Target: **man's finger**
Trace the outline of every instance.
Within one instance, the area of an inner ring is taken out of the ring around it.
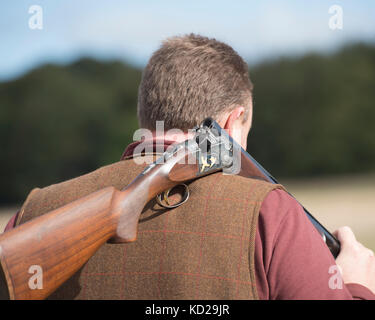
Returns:
[[[344,246],[345,248],[346,244],[352,244],[357,242],[354,234],[350,227],[344,226],[335,231],[334,234],[340,242],[343,248]]]

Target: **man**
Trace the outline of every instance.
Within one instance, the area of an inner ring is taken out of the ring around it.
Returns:
[[[109,299],[373,299],[375,290],[375,259],[372,251],[358,243],[350,229],[344,226],[335,233],[343,246],[336,262],[322,239],[305,215],[300,205],[279,186],[253,179],[215,173],[188,184],[190,197],[186,204],[168,211],[154,202],[149,203],[140,219],[137,242],[129,244],[105,244],[81,270],[53,294],[50,298]],[[186,132],[198,124],[207,116],[213,117],[244,149],[252,121],[252,87],[246,63],[232,48],[222,42],[192,34],[169,39],[154,53],[144,71],[139,90],[138,111],[140,126],[154,132],[153,138],[141,143],[151,145],[151,153],[139,150],[140,142],[136,142],[127,147],[120,162],[75,179],[45,188],[32,191],[13,223],[17,225],[109,185],[122,189],[145,167],[137,161],[142,156],[144,161],[156,158],[158,150],[167,148],[172,142],[185,140],[188,136]],[[164,121],[165,134],[156,135],[156,121]],[[184,133],[173,132],[169,129],[181,129]],[[341,278],[337,266],[341,267]]]

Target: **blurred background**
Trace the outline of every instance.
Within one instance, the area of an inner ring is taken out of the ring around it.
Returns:
[[[137,92],[142,70],[152,53],[166,37],[194,32],[229,43],[248,63],[250,76],[255,85],[254,98],[254,120],[248,143],[248,151],[275,176],[331,231],[342,225],[350,225],[364,245],[375,248],[375,1],[369,1],[241,1],[148,1],[75,1],[17,0],[1,4],[0,18],[0,233],[11,214],[16,212],[32,188],[42,187],[84,174],[104,165],[118,161],[126,145],[133,141],[133,131],[138,128],[136,113]]]

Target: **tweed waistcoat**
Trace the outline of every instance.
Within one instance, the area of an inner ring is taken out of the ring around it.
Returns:
[[[166,209],[160,206],[154,201],[149,202],[141,215],[138,227],[138,237],[135,242],[124,244],[104,244],[81,269],[48,298],[53,299],[258,299],[254,268],[254,244],[259,211],[262,201],[270,191],[281,186],[254,179],[215,173],[189,183],[190,197],[186,203],[174,209]],[[32,190],[21,209],[17,223],[20,224],[108,186],[113,186],[120,190],[130,183],[145,167],[127,159],[101,168],[83,176],[44,188]]]

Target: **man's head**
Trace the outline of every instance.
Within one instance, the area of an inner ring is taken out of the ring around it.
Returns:
[[[252,111],[252,84],[249,78],[247,65],[241,57],[229,46],[221,42],[194,34],[167,39],[162,45],[152,56],[144,71],[139,89],[138,104],[138,119],[142,128],[155,130],[156,121],[164,121],[164,130],[175,129],[188,130],[199,124],[206,117],[212,117],[246,148],[246,138],[251,125]]]

